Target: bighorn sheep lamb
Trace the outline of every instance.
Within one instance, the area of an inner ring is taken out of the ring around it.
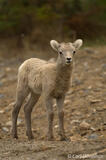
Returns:
[[[32,58],[27,60],[20,66],[18,76],[18,83],[17,88],[16,101],[12,114],[12,135],[14,138],[18,138],[17,133],[17,118],[21,107],[25,98],[30,94],[30,97],[28,101],[24,106],[25,117],[26,125],[26,136],[27,134],[29,140],[33,138],[33,136],[31,128],[31,113],[34,106],[38,100],[42,91],[43,98],[47,109],[48,121],[48,140],[52,140],[53,138],[53,116],[54,118],[53,109],[53,98],[57,99],[56,100],[58,113],[59,121],[59,133],[61,140],[65,140],[64,125],[64,118],[63,105],[65,97],[65,95],[69,88],[71,75],[73,66],[73,61],[75,53],[81,46],[83,42],[80,38],[73,43],[58,43],[57,41],[53,40],[50,41],[50,44],[53,49],[58,52],[58,57],[56,62],[52,62],[39,59],[35,58]]]

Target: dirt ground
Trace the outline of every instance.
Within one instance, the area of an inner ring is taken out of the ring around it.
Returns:
[[[64,107],[65,117],[65,129],[66,135],[69,140],[65,142],[66,141],[59,141],[58,130],[58,120],[56,106],[54,103],[54,110],[55,114],[54,123],[54,131],[55,141],[46,141],[47,123],[46,109],[42,102],[42,96],[34,109],[32,115],[32,125],[34,137],[34,140],[28,142],[25,132],[25,128],[24,115],[23,108],[21,109],[18,120],[18,132],[19,140],[13,140],[10,135],[11,123],[11,114],[13,106],[15,99],[16,86],[17,82],[17,71],[20,64],[22,63],[23,59],[17,58],[4,59],[3,57],[0,57],[0,160],[56,160],[79,159],[96,159],[100,160],[101,159],[106,160],[106,47],[99,47],[95,48],[84,48],[76,55],[75,62],[75,67],[73,75],[73,84],[66,96]]]

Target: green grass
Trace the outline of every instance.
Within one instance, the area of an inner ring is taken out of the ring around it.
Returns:
[[[89,39],[84,40],[84,47],[89,46],[93,47],[93,46],[97,47],[98,46],[106,46],[106,37],[102,36],[103,37],[98,37],[97,39],[97,37],[93,40],[89,40],[91,39],[87,40]]]

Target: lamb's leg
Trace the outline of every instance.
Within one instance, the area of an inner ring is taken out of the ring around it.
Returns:
[[[26,135],[27,135],[29,140],[30,140],[34,138],[32,133],[31,124],[31,113],[34,106],[38,100],[39,96],[40,95],[31,94],[29,100],[28,101],[24,106],[25,117],[26,125]]]
[[[48,122],[48,130],[47,139],[49,140],[53,140],[53,120],[54,116],[53,109],[53,101],[51,97],[49,97],[45,99],[46,106],[47,110]]]
[[[13,138],[18,138],[17,133],[17,120],[20,109],[25,98],[28,94],[28,90],[22,89],[24,90],[18,90],[17,93],[16,100],[13,111],[12,112],[12,126],[11,133]]]
[[[63,109],[64,99],[66,97],[60,97],[62,98],[58,98],[56,99],[58,112],[59,122],[59,135],[61,136],[61,140],[65,140],[66,138],[64,130],[64,113]]]

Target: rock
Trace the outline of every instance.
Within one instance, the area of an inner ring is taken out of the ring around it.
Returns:
[[[88,85],[88,89],[92,89],[92,88],[91,84],[89,87]]]
[[[10,103],[7,107],[6,105],[5,112],[6,112],[10,111],[13,106],[14,106],[15,102]]]
[[[83,63],[84,67],[88,67],[88,62],[85,62]]]
[[[83,64],[84,66],[84,68],[87,72],[89,68],[88,62],[84,62]]]
[[[0,94],[0,99],[1,99],[5,96],[3,94]]]
[[[9,132],[9,129],[6,127],[2,127],[2,130],[5,132]]]
[[[14,106],[15,102],[13,102],[9,104],[8,107],[10,107]]]
[[[5,68],[5,70],[6,72],[10,72],[12,70],[10,69],[12,68],[9,67]]]
[[[83,89],[83,90],[84,95],[82,96],[85,96],[89,94],[89,89]]]
[[[105,110],[106,110],[106,105],[102,108]]]
[[[78,79],[74,79],[73,82],[74,85],[77,86],[75,85],[80,85],[81,83],[82,82]]]
[[[71,123],[71,124],[75,123],[73,124],[79,124],[81,122],[78,120],[72,120]]]
[[[20,125],[22,123],[22,119],[20,118],[18,118],[17,121],[17,125]]]
[[[60,126],[56,125],[55,124],[54,128],[58,128]]]
[[[94,114],[96,113],[96,109],[94,107],[92,110],[93,115]]]
[[[95,133],[91,134],[89,137],[88,135],[88,139],[97,139],[98,137],[99,136]]]
[[[18,118],[17,121],[17,125],[20,125],[22,123],[22,119],[20,118]],[[6,124],[6,126],[12,126],[12,121],[8,121]]]
[[[72,88],[71,89],[71,90],[66,93],[67,98],[68,97],[76,91]],[[72,84],[72,86],[73,86],[73,85]]]
[[[102,76],[105,78],[106,76],[106,72],[103,72]]]
[[[105,70],[106,70],[106,64],[102,64],[102,69]]]
[[[90,100],[91,105],[93,103],[101,102],[101,100],[99,99],[94,99]]]
[[[53,105],[54,108],[57,106],[55,102]]]
[[[81,112],[77,111],[76,111],[72,114],[79,116],[81,116]]]
[[[93,131],[97,131],[96,130],[94,127],[91,127],[92,132]]]
[[[86,123],[88,122],[82,121],[84,122],[80,123],[80,127],[83,129],[90,129],[90,124]]]
[[[80,135],[76,134],[78,135],[71,136],[70,139],[72,141],[80,141],[82,139]]]
[[[70,104],[70,100],[65,100],[64,104],[66,105]]]
[[[98,107],[97,106],[96,111],[100,112],[105,110],[105,108]]]
[[[5,113],[5,111],[4,110],[0,110],[0,114]]]

